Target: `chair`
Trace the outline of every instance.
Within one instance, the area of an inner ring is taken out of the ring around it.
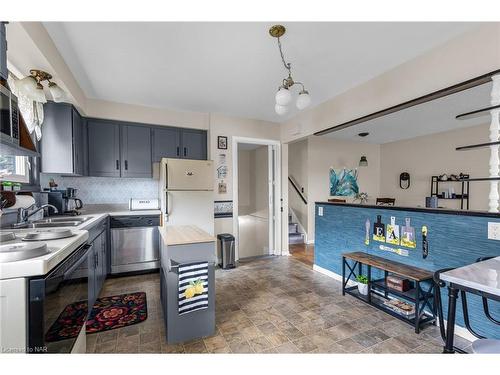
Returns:
[[[395,204],[395,198],[376,198],[376,205],[381,205],[394,206]]]

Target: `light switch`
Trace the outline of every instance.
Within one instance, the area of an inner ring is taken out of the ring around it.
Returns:
[[[320,206],[318,208],[318,216],[323,216],[323,208],[324,207]]]
[[[500,240],[500,223],[498,222],[488,222],[488,239],[495,240]]]

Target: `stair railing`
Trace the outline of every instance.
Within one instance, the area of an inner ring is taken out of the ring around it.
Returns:
[[[302,188],[299,188],[298,184],[292,176],[288,176],[288,179],[290,183],[294,189],[301,199],[303,203],[307,205],[307,200],[305,196],[302,191]]]

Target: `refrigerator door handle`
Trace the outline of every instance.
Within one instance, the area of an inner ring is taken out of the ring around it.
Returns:
[[[171,200],[170,197],[171,195],[167,190],[166,195],[166,209],[165,211],[167,219],[170,214],[171,216],[172,208]]]

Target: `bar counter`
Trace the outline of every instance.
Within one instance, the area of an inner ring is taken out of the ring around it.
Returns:
[[[380,206],[375,205],[332,202],[315,202],[315,244],[314,269],[341,280],[342,270],[342,253],[358,251],[417,267],[433,272],[445,268],[455,268],[474,263],[479,257],[500,256],[500,241],[488,238],[488,223],[500,223],[500,214],[487,212],[415,207]],[[374,224],[379,216],[384,227],[384,235],[392,216],[399,227],[401,237],[407,218],[414,231],[415,248],[391,243],[385,239],[377,238],[381,241],[374,240]],[[500,338],[500,327],[489,323],[483,313],[481,299],[472,295],[468,300],[472,326],[481,333],[491,338]],[[491,307],[493,316],[500,316],[500,304]],[[461,306],[457,315],[457,324],[463,326]],[[443,289],[444,314],[447,314],[447,295]],[[423,229],[426,229],[426,243],[424,248]]]

